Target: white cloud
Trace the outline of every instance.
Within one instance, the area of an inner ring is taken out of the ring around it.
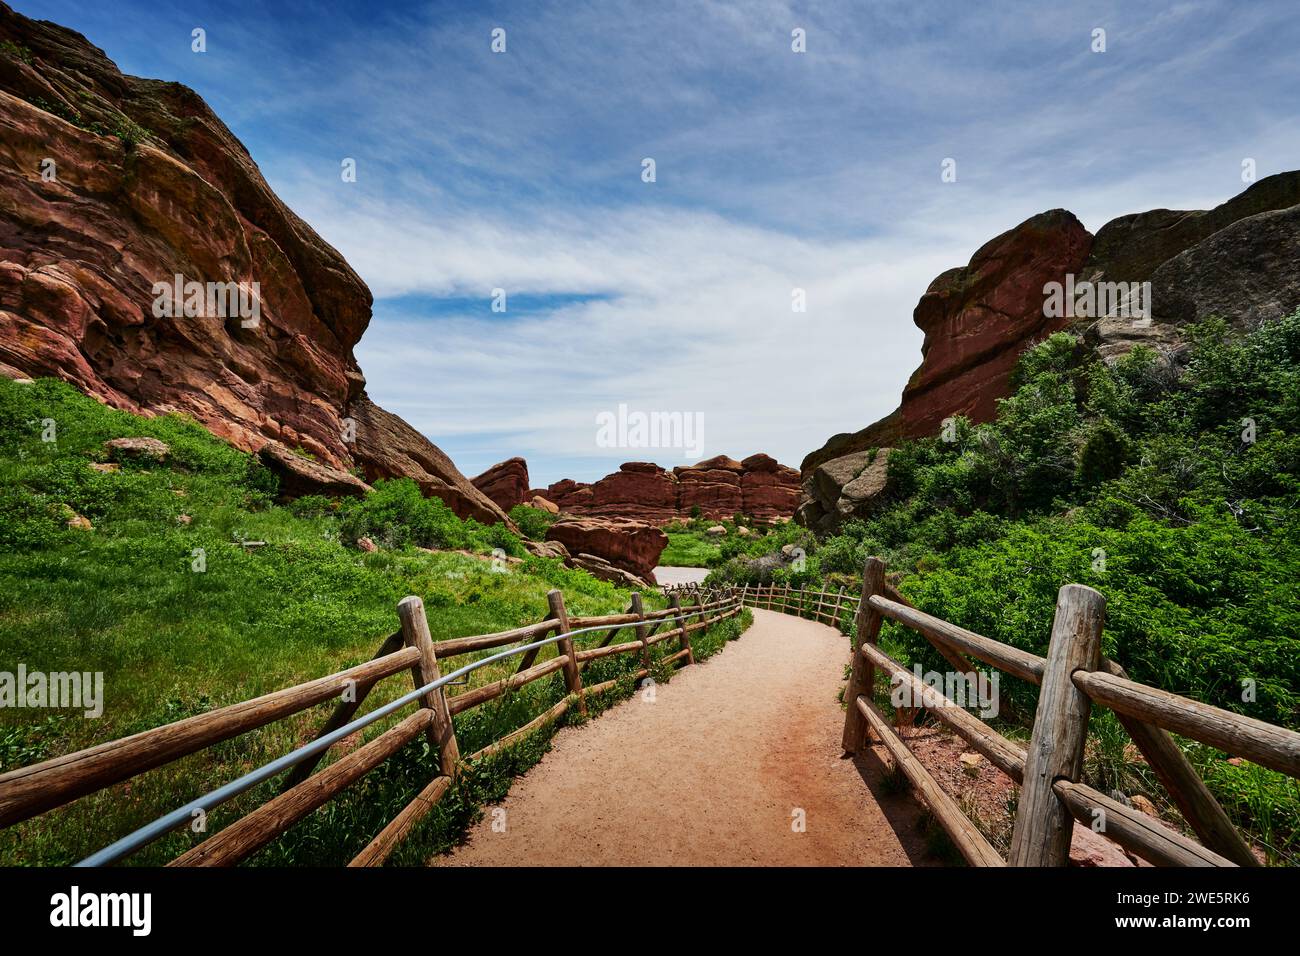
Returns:
[[[669,465],[685,461],[679,454],[596,448],[595,415],[623,403],[645,411],[685,411],[704,415],[705,456],[765,451],[792,465],[836,431],[853,430],[892,408],[919,354],[920,333],[910,322],[911,308],[931,278],[969,252],[906,246],[891,240],[815,241],[739,224],[702,212],[590,210],[582,217],[541,209],[503,221],[484,218],[319,201],[305,212],[370,283],[377,296],[376,317],[357,351],[374,396],[440,442],[468,473],[516,453],[539,463],[537,482],[573,476],[547,472],[544,461],[607,455],[609,471],[625,460],[649,456]],[[545,293],[603,294],[609,298],[557,306],[539,314],[492,315],[489,292],[498,286],[512,296]],[[407,319],[384,298],[417,294],[475,297],[482,305],[462,313]],[[791,311],[793,288],[806,289],[808,312]],[[456,453],[462,438],[473,450],[474,461]]]

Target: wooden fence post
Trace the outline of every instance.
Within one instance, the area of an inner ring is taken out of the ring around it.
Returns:
[[[547,599],[552,616],[556,618],[561,639],[557,643],[557,649],[560,654],[567,655],[568,659],[564,667],[565,682],[568,693],[576,695],[580,712],[586,717],[587,711],[580,672],[576,662],[573,641],[568,635],[569,629],[569,621],[562,590],[556,589],[548,592]]]
[[[867,724],[857,705],[857,698],[864,695],[871,699],[874,689],[874,666],[859,650],[863,643],[876,644],[883,618],[868,602],[872,595],[883,595],[885,583],[885,562],[877,557],[869,557],[864,566],[861,603],[857,614],[857,636],[852,645],[851,671],[845,694],[846,714],[841,746],[846,753],[856,753],[867,741]]]
[[[405,597],[398,605],[398,612],[404,644],[417,649],[421,659],[412,669],[412,677],[417,688],[438,680],[441,675],[422,600],[419,596]],[[433,717],[428,729],[430,743],[438,750],[441,775],[455,777],[460,756],[444,688],[438,688],[421,696],[421,707],[432,709]]]
[[[1100,661],[1100,647],[1106,601],[1098,591],[1082,585],[1068,584],[1060,589],[1026,764],[1008,862],[1013,866],[1063,866],[1067,865],[1075,818],[1053,791],[1053,783],[1063,778],[1076,783],[1082,766],[1091,702],[1089,696],[1073,684],[1072,675],[1078,670],[1096,670]]]
[[[644,624],[638,624],[635,630],[637,639],[643,643],[642,652],[642,664],[647,671],[650,667],[650,647],[644,643],[648,637],[648,627]],[[644,622],[645,619],[642,594],[635,590],[631,596],[631,612],[635,614]],[[678,602],[679,598],[674,594],[670,600],[674,603]]]
[[[832,610],[832,624],[838,631],[840,626],[840,618],[843,608],[843,597],[844,589],[842,585],[837,594]]]
[[[687,651],[687,660],[689,664],[694,664],[695,660],[692,646],[689,634],[686,629],[686,623],[685,619],[682,623],[682,633],[679,640],[679,649]],[[702,623],[706,620],[707,614],[703,609],[704,601],[702,597],[697,599],[697,605],[700,609],[698,620]]]

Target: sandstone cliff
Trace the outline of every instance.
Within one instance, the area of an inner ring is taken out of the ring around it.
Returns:
[[[713,519],[729,518],[738,513],[766,522],[792,517],[799,500],[799,473],[761,452],[739,462],[722,455],[688,466],[677,466],[670,471],[650,462],[628,462],[617,471],[591,484],[565,479],[544,489],[533,489],[526,494],[550,500],[569,514],[628,518],[659,525],[690,518],[697,507],[702,517]]]
[[[371,403],[352,351],[371,319],[371,294],[344,259],[274,195],[246,149],[195,92],[179,84],[127,76],[81,35],[53,24],[29,20],[0,4],[0,373],[60,377],[113,406],[137,412],[184,412],[245,451],[267,451],[262,458],[285,474],[287,490],[308,491],[318,479],[335,492],[365,490],[361,480],[409,474],[462,515],[490,522],[506,520],[500,509],[468,481],[439,449],[405,423]],[[235,283],[255,292],[256,321],[229,308],[158,317],[156,283],[172,283],[176,275],[191,283]]]
[[[520,457],[513,457],[497,464],[472,479],[470,482],[504,511],[529,500],[529,478],[526,460]]]
[[[1041,214],[1000,235],[977,251],[967,266],[947,271],[933,281],[914,311],[914,322],[925,333],[921,365],[907,382],[899,409],[857,433],[836,435],[801,464],[801,499],[796,519],[812,528],[828,532],[850,517],[870,513],[872,501],[886,487],[888,450],[901,440],[937,435],[944,418],[960,414],[982,423],[996,415],[996,400],[1008,395],[1010,374],[1024,348],[1065,327],[1077,332],[1105,358],[1114,358],[1140,342],[1163,351],[1176,363],[1181,345],[1179,330],[1188,323],[1216,315],[1243,327],[1289,314],[1300,301],[1300,173],[1288,172],[1261,180],[1236,197],[1210,211],[1156,210],[1115,219],[1092,236],[1069,211],[1054,210]],[[1118,313],[1049,317],[1044,308],[1046,283],[1064,282],[1067,274],[1080,282],[1151,283],[1149,322]]]

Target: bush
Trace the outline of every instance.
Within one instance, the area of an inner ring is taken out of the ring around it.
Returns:
[[[509,512],[510,517],[526,538],[535,541],[545,540],[545,534],[552,524],[558,519],[558,515],[527,505],[520,504],[511,508]]]
[[[345,542],[354,542],[362,537],[369,537],[384,548],[399,548],[411,545],[431,549],[471,550],[480,551],[499,549],[512,556],[523,556],[526,552],[519,540],[502,524],[485,526],[472,519],[462,521],[440,498],[424,496],[416,482],[409,478],[376,480],[372,492],[360,498],[345,499],[341,504],[339,530]]]

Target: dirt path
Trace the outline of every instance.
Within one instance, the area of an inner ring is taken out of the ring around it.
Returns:
[[[883,768],[873,755],[855,761],[843,758],[838,745],[844,715],[836,699],[848,654],[847,640],[828,626],[756,609],[754,626],[708,663],[687,668],[656,690],[651,703],[642,692],[583,726],[561,729],[549,754],[514,785],[499,809],[505,810],[503,833],[500,814],[492,807],[461,848],[434,861],[436,865],[911,865],[929,861],[915,827],[918,806],[907,796],[882,794],[878,781]],[[807,824],[803,832],[794,832],[798,810]]]
[[[679,567],[671,566],[658,566],[653,569],[658,585],[667,586],[703,582],[709,572],[708,568]]]

